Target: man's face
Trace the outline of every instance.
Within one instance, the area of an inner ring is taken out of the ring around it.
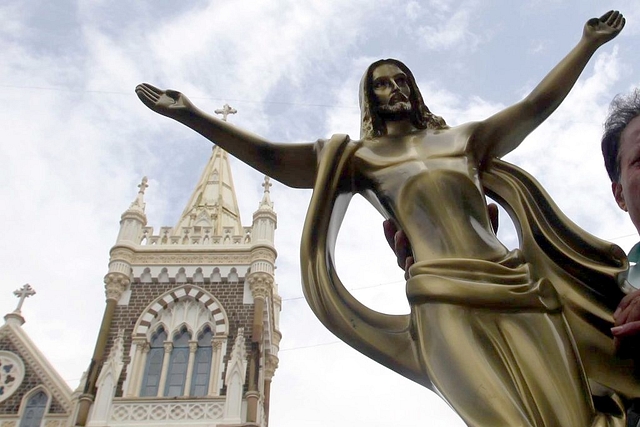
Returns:
[[[407,76],[400,68],[393,64],[380,64],[372,72],[372,83],[373,92],[376,98],[376,104],[378,112],[383,116],[391,114],[395,115],[404,113],[405,115],[412,110],[409,98],[411,91],[408,82]]]
[[[619,154],[620,174],[619,182],[612,184],[612,189],[616,200],[620,208],[628,212],[633,223],[640,234],[640,116],[633,119],[627,126],[622,133],[621,137]]]

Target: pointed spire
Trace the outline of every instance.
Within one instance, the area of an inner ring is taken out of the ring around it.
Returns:
[[[265,175],[263,184],[262,185],[264,189],[264,193],[261,201],[259,207],[259,209],[263,209],[265,208],[269,209],[273,209],[273,203],[270,198],[270,187],[274,184],[271,184],[270,179],[271,178]]]
[[[138,186],[139,190],[135,200],[130,204],[129,210],[134,210],[139,211],[144,213],[145,207],[146,205],[144,201],[144,194],[146,189],[149,185],[147,184],[148,180],[146,176],[144,176],[141,182]]]
[[[221,236],[229,234],[238,236],[244,234],[229,162],[228,153],[216,145],[213,148],[211,156],[173,232],[182,234],[182,228],[195,226],[210,227],[213,235]],[[238,112],[226,104],[222,109],[214,110],[218,114],[222,114],[225,122],[228,115]]]

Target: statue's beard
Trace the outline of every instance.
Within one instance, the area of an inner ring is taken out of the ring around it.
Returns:
[[[409,117],[412,108],[410,101],[400,101],[390,105],[381,105],[377,106],[377,112],[383,120],[399,120],[404,119]]]

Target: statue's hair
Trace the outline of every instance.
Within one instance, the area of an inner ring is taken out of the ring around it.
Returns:
[[[608,116],[604,124],[604,131],[601,142],[601,147],[606,169],[612,182],[618,182],[620,178],[620,152],[621,136],[623,131],[634,118],[640,116],[640,89],[636,89],[628,95],[617,95],[610,104]]]
[[[375,62],[369,66],[362,80],[361,95],[361,106],[362,116],[361,139],[385,135],[387,131],[385,123],[376,110],[376,98],[373,90],[372,79],[373,71],[379,66],[385,64],[392,64],[396,66],[406,74],[410,88],[410,93],[409,100],[411,104],[411,109],[410,118],[414,126],[419,129],[443,129],[448,127],[444,119],[431,113],[424,101],[412,73],[404,63],[394,59],[383,59]]]

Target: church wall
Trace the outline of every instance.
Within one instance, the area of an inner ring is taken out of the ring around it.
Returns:
[[[128,305],[118,305],[111,325],[106,354],[109,353],[119,329],[125,329],[124,352],[124,368],[118,382],[116,393],[116,397],[123,397],[123,384],[126,378],[128,370],[131,369],[131,334],[136,323],[149,304],[160,296],[173,289],[183,285],[172,283],[141,283],[135,280],[131,285],[131,289]],[[211,293],[220,303],[228,315],[229,321],[229,333],[227,349],[224,359],[224,364],[228,361],[237,330],[242,326],[245,330],[245,334],[251,330],[253,311],[253,304],[243,304],[244,282],[228,283],[224,281],[220,283],[198,283],[197,286]],[[245,345],[248,353],[251,340],[247,340]],[[224,387],[221,393],[225,393]]]
[[[30,363],[22,357],[20,351],[11,341],[7,336],[0,339],[0,351],[9,351],[20,357],[23,362],[25,367],[25,376],[19,388],[7,399],[0,403],[0,415],[14,415],[18,414],[23,396],[39,385],[44,384],[43,380],[38,374]],[[61,414],[65,416],[66,412],[56,398],[49,389],[49,395],[51,399],[48,414]]]

